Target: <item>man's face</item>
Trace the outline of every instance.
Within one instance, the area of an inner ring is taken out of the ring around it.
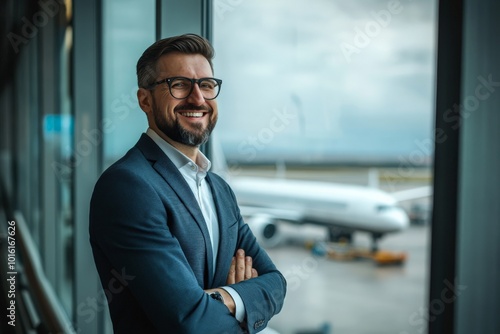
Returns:
[[[198,146],[206,142],[217,121],[218,112],[216,100],[205,100],[202,95],[199,86],[195,84],[192,92],[186,99],[180,100],[173,97],[170,93],[167,82],[155,87],[152,91],[152,103],[151,105],[152,113],[149,117],[150,127],[153,120],[157,129],[173,141],[190,146]],[[170,77],[179,76],[196,79],[204,77],[212,77],[213,75],[209,62],[203,56],[198,54],[192,55],[177,53],[171,53],[160,58],[157,67],[159,75],[155,80],[158,81]]]

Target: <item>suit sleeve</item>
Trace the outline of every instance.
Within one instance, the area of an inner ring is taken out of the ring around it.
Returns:
[[[259,277],[230,285],[241,297],[245,306],[247,324],[249,333],[255,333],[265,328],[272,317],[281,311],[283,305],[286,292],[286,281],[282,274],[279,272],[268,255],[258,244],[255,237],[248,226],[243,220],[239,212],[234,193],[229,189],[233,202],[232,206],[236,211],[239,218],[238,225],[239,229],[237,247],[245,250],[246,255],[251,256],[253,260],[253,266],[259,273]]]
[[[119,299],[127,294],[131,295],[128,300],[135,300],[138,307],[148,318],[158,332],[187,333],[200,333],[200,329],[205,333],[239,333],[241,330],[237,321],[223,304],[210,298],[199,285],[177,240],[168,229],[165,219],[169,214],[154,188],[140,176],[128,170],[115,170],[111,173],[105,173],[96,185],[91,202],[90,219],[90,239],[96,263],[104,286],[110,278],[109,271],[125,272],[128,278],[126,292],[113,296],[112,307],[118,307]]]

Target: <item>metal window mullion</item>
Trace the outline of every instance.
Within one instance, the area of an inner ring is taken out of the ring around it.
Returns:
[[[55,136],[47,136],[43,132],[42,139],[42,175],[43,179],[42,184],[42,204],[43,212],[41,238],[42,240],[41,253],[45,271],[47,277],[53,286],[58,286],[57,278],[61,276],[57,274],[57,260],[56,243],[58,242],[57,231],[57,215],[60,210],[59,205],[59,198],[58,180],[52,168],[53,162],[57,160],[57,145],[55,142]],[[55,25],[53,20],[49,20],[46,26],[40,31],[41,45],[40,61],[41,74],[40,78],[41,112],[43,117],[57,113],[57,100],[56,96],[57,92],[56,71],[55,67],[56,63],[55,40]],[[43,128],[45,124],[39,124]]]
[[[74,153],[79,154],[80,147],[89,140],[83,135],[84,131],[99,130],[102,117],[101,106],[101,46],[101,0],[74,0],[73,7],[73,57],[72,61],[73,73],[72,81],[73,85],[74,137]],[[88,302],[89,298],[95,298],[100,290],[100,284],[93,258],[88,238],[88,225],[89,201],[93,188],[101,169],[102,142],[91,146],[91,150],[80,156],[78,161],[73,166],[74,227],[74,266],[75,276],[74,321],[77,329],[83,333],[103,333],[105,312],[96,310],[90,320],[88,313],[82,312],[82,309],[89,311]]]
[[[161,9],[161,15],[157,15],[157,19],[161,20],[156,24],[160,26],[161,34],[161,38],[188,33],[194,33],[202,35],[208,31],[204,26],[207,22],[206,13],[208,6],[206,4],[207,0],[187,0],[183,1],[171,0],[158,0],[162,3],[156,7]]]
[[[458,190],[460,138],[461,129],[454,129],[454,125],[446,121],[445,112],[460,100],[462,75],[461,71],[462,61],[462,1],[442,0],[439,4],[438,26],[437,67],[436,128],[434,171],[434,184],[433,207],[431,234],[431,253],[429,299],[429,306],[436,300],[441,300],[441,293],[446,287],[446,281],[450,282],[454,280],[456,268],[456,243],[458,204]],[[438,317],[432,314],[432,309],[427,316],[429,320],[428,325],[429,333],[454,333],[454,309],[455,305],[451,302]],[[446,135],[446,141],[441,140]]]

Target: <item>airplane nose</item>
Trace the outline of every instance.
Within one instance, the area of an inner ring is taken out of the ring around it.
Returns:
[[[387,224],[394,230],[392,231],[397,231],[405,229],[409,227],[409,223],[410,223],[409,217],[405,211],[402,208],[398,207],[393,207],[389,210],[386,210],[384,213],[386,220]]]
[[[401,230],[409,227],[410,220],[408,215],[404,210],[404,209],[398,207],[394,209],[393,215],[394,223],[396,227]]]

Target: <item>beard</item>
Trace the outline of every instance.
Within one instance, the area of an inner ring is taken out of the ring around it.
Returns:
[[[152,108],[155,122],[158,129],[171,139],[188,146],[198,147],[208,141],[209,137],[215,126],[217,121],[217,117],[212,118],[213,112],[211,108],[204,106],[196,106],[191,104],[179,105],[174,110],[174,119],[168,119],[162,111],[157,106],[153,98]],[[181,125],[175,112],[182,110],[197,110],[208,111],[208,123],[206,127],[200,123],[191,124],[194,130],[187,129]]]

